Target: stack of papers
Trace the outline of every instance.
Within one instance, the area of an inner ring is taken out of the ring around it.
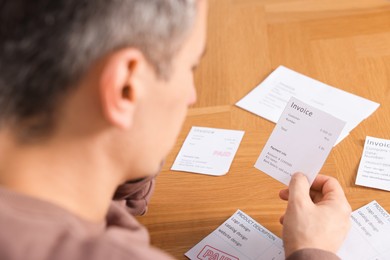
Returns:
[[[242,211],[237,210],[234,214],[214,231],[196,245],[185,254],[191,260],[227,259],[234,260],[250,260],[267,259],[280,260],[285,259],[283,244],[282,240]],[[390,215],[375,201],[370,203],[353,212],[351,216],[352,227],[338,253],[339,257],[344,260],[386,260],[390,259]]]
[[[259,85],[240,101],[236,103],[237,106],[276,123],[281,115],[288,101],[293,96],[312,106],[322,110],[346,122],[346,125],[336,144],[344,138],[362,121],[373,113],[379,106],[379,104],[361,97],[355,95],[330,86],[318,81],[298,73],[285,67],[280,66],[272,73]]]

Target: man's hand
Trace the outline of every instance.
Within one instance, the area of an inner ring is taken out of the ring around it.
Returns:
[[[305,248],[316,248],[336,253],[344,240],[350,227],[350,220],[351,208],[338,181],[331,177],[320,175],[315,179],[311,188],[307,179],[302,173],[296,173],[292,178],[288,189],[282,190],[279,195],[281,199],[288,200],[287,208],[284,216],[280,217],[283,225],[283,238],[286,257],[295,251]]]

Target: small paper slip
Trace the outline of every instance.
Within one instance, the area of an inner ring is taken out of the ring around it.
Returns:
[[[390,260],[390,215],[375,201],[372,202],[354,211],[351,216],[352,225],[347,237],[338,253],[339,257],[344,260]]]
[[[234,157],[245,132],[244,131],[199,127],[192,127],[175,161],[172,166],[171,170],[205,174],[220,176],[226,174],[229,170]]]
[[[237,260],[256,260],[260,259],[275,260],[285,260],[282,240],[243,212],[238,209],[233,215],[214,231],[196,245],[185,254],[190,260],[208,260],[212,259]]]
[[[265,118],[275,123],[277,122],[286,104],[292,96],[297,98],[312,106],[322,110],[346,122],[345,128],[336,143],[337,144],[344,138],[362,121],[373,113],[379,106],[379,104],[358,96],[330,86],[301,74],[280,65],[276,70],[269,75],[266,79],[241,100],[236,103],[236,105],[248,111]]]
[[[367,135],[366,139],[363,152],[358,171],[357,175],[356,184],[358,185],[381,189],[385,190],[390,191],[390,140],[381,139],[368,136]]]
[[[292,175],[296,172],[302,172],[307,176],[310,183],[312,183],[322,167],[327,157],[340,134],[345,124],[342,120],[338,119],[331,115],[304,103],[296,98],[292,97],[285,108],[271,135],[263,149],[255,165],[256,168],[260,170],[288,186]]]

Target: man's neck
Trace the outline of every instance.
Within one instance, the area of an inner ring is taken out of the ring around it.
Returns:
[[[94,222],[103,222],[116,187],[121,183],[120,178],[114,173],[114,169],[110,168],[104,157],[99,151],[99,145],[92,142],[87,142],[83,145],[78,141],[67,141],[52,143],[40,146],[20,146],[13,144],[7,139],[0,135],[0,140],[3,141],[0,148],[0,184],[14,191],[30,196],[44,200],[66,209],[72,213],[84,219]]]

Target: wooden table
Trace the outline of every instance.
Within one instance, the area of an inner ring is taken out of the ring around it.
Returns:
[[[274,127],[273,123],[239,108],[233,105],[251,90],[279,65],[283,65],[333,86],[380,103],[380,108],[351,132],[349,136],[333,149],[321,172],[336,177],[341,183],[354,210],[375,199],[390,213],[390,196],[389,192],[354,185],[366,135],[390,140],[390,2],[384,0],[210,0],[208,40],[207,53],[195,75],[198,92],[198,103],[190,110],[177,143],[168,158],[161,174],[147,215],[138,219],[150,230],[152,244],[170,253],[179,259],[186,259],[183,254],[211,232],[238,209],[242,210],[280,237],[282,228],[278,220],[287,205],[278,198],[278,192],[285,186],[253,167],[255,162]],[[179,172],[169,170],[191,126],[201,126],[245,130],[245,135],[228,174],[222,177],[217,177]]]

